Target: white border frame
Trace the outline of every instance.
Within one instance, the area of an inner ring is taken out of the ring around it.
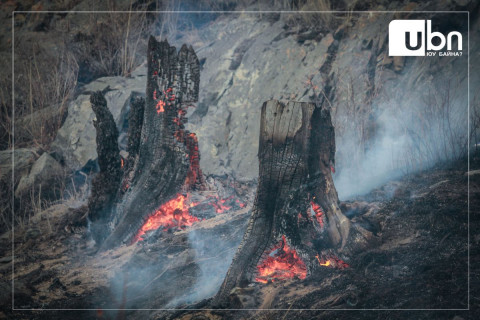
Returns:
[[[152,13],[156,14],[163,13],[185,14],[196,13],[203,13],[212,14],[219,13],[248,14],[271,13],[289,14],[330,13],[357,13],[361,14],[380,13],[407,13],[411,14],[424,13],[460,13],[467,14],[467,100],[468,107],[467,118],[467,172],[470,172],[470,11],[391,11],[387,10],[383,11],[274,11],[253,11],[249,10],[245,11],[221,11],[217,10],[211,11],[100,11],[46,11],[12,11],[12,18],[12,111],[12,187],[14,184],[14,172],[15,130],[15,101],[14,90],[15,86],[14,75],[14,58],[15,36],[14,30],[15,24],[15,14],[18,13],[108,13]],[[112,308],[108,309],[99,308],[91,309],[53,309],[31,308],[15,308],[14,301],[14,274],[15,270],[14,241],[14,188],[12,188],[12,297],[12,311],[96,311],[100,309],[104,311],[209,311],[469,311],[470,309],[470,176],[467,174],[467,241],[467,308],[442,309],[424,308],[407,309],[405,308],[395,308],[391,309],[383,308],[344,308],[340,309],[332,308],[308,309],[272,309],[268,308],[264,309],[179,309],[175,308],[159,309],[133,309],[129,308],[119,309]]]

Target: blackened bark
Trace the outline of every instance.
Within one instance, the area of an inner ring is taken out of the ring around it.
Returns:
[[[134,160],[135,160],[138,154],[142,129],[142,124],[144,115],[145,103],[145,99],[138,94],[132,94],[130,102],[130,110],[128,122],[129,122],[127,147],[126,151],[128,152],[128,167],[133,167]]]
[[[167,41],[158,42],[151,36],[148,46],[148,70],[146,96],[140,139],[137,147],[137,137],[132,137],[132,158],[129,154],[128,170],[122,184],[121,199],[117,199],[113,222],[113,230],[102,245],[103,249],[130,242],[143,224],[158,207],[179,193],[185,192],[202,184],[202,174],[199,167],[198,143],[195,134],[185,130],[184,126],[187,107],[198,99],[199,82],[200,78],[198,59],[192,47],[183,46],[177,54],[176,48],[169,45]],[[140,126],[136,125],[134,130],[139,130]]]
[[[127,159],[122,159],[122,167],[124,171],[124,175],[119,197],[128,189],[133,178],[135,162],[138,161],[138,157],[140,145],[145,105],[145,99],[141,95],[133,93],[131,97],[130,102],[130,110],[128,118],[128,139],[126,151],[128,152]]]
[[[284,238],[289,247],[293,248],[304,263],[309,274],[320,265],[316,255],[323,249],[334,247],[342,249],[349,235],[350,222],[341,212],[338,203],[338,198],[331,175],[334,166],[335,144],[335,136],[329,109],[318,107],[312,103],[290,102],[286,105],[278,101],[272,100],[263,104],[261,118],[259,153],[259,183],[251,218],[242,242],[234,258],[223,283],[213,302],[214,306],[228,305],[228,297],[233,287],[244,286],[255,279],[257,266],[274,246]],[[312,203],[319,207],[323,212],[320,219],[316,219]]]
[[[104,231],[111,218],[111,213],[122,176],[121,163],[121,159],[118,146],[118,131],[114,119],[107,106],[107,103],[102,92],[98,91],[91,94],[90,99],[91,104],[96,117],[93,123],[97,133],[96,137],[98,160],[100,171],[94,178],[92,182],[92,190],[88,205],[88,217],[92,225],[92,234],[97,242],[102,241],[105,235]]]

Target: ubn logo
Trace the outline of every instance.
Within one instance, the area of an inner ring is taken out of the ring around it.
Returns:
[[[462,51],[462,36],[460,32],[456,31],[452,31],[446,36],[439,32],[431,32],[431,20],[394,20],[389,23],[389,56],[425,56],[427,51],[430,55],[435,55],[435,52],[430,52],[443,50],[446,44],[447,50],[452,50],[452,40],[454,36],[457,37],[457,50]],[[435,44],[431,43],[434,38],[438,38],[441,43]]]

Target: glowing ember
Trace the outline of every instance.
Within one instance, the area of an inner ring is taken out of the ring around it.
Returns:
[[[160,99],[157,103],[156,108],[155,106],[157,113],[158,114],[165,111],[164,106],[165,108],[165,102],[161,100]]]
[[[246,207],[246,204],[241,202],[237,199],[235,200],[238,205],[242,208]]]
[[[319,205],[312,201],[310,202],[311,206],[311,211],[312,209],[315,214],[315,217],[321,228],[323,229],[324,225],[324,215],[323,211]]]
[[[296,251],[288,246],[286,242],[285,236],[282,236],[282,240],[268,253],[269,256],[261,263],[257,266],[258,276],[254,279],[258,282],[267,283],[269,280],[273,282],[277,279],[281,280],[290,279],[296,277],[300,279],[305,279],[307,275],[307,269],[305,264],[298,256]]]
[[[216,211],[217,214],[224,213],[224,211],[227,211],[231,209],[233,207],[224,205],[224,204],[226,200],[227,199],[223,199],[216,203],[212,203],[213,206],[215,207]]]
[[[230,210],[232,207],[233,206],[225,205],[225,203],[233,198],[233,195],[228,198],[224,199],[218,199],[218,197],[214,197],[218,200],[216,202],[212,202],[211,205],[215,208],[215,212],[218,214],[224,213],[226,211]]]
[[[177,194],[179,195],[160,206],[153,215],[151,215],[138,232],[134,239],[134,242],[143,240],[142,237],[145,233],[151,230],[155,230],[162,227],[164,231],[172,227],[183,228],[187,226],[190,226],[195,222],[199,220],[198,218],[189,214],[188,209],[196,205],[196,203],[187,204],[188,197],[181,194]]]
[[[157,102],[155,108],[157,112],[157,114],[161,113],[165,111],[165,106],[167,105],[166,101],[169,101],[168,105],[170,105],[172,101],[175,101],[175,94],[172,93],[172,88],[169,88],[165,91],[163,91],[163,95],[165,98],[165,101],[164,100],[160,99],[161,98],[157,96],[157,90],[154,90],[153,95],[153,100]],[[156,75],[155,72],[154,75]]]
[[[333,256],[324,257],[320,258],[319,255],[316,255],[316,258],[321,266],[329,267],[331,268],[344,269],[349,267],[349,265],[342,260],[337,257]]]
[[[235,205],[235,204],[241,208],[245,208],[246,204],[241,202],[239,199],[235,199],[233,194],[227,198],[223,199],[221,199],[217,196],[208,196],[208,198],[211,198],[215,200],[211,202],[210,201],[210,205],[214,207],[217,214],[221,214],[226,212],[232,209]]]

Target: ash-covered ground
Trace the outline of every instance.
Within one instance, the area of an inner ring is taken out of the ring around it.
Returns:
[[[345,269],[323,268],[304,280],[295,279],[265,284],[253,283],[247,287],[233,289],[231,296],[231,307],[239,310],[171,311],[134,309],[203,308],[219,287],[241,238],[249,216],[255,185],[237,185],[230,191],[245,204],[210,216],[183,230],[159,232],[142,241],[98,254],[88,241],[88,229],[71,227],[72,209],[65,204],[53,207],[34,217],[35,223],[25,228],[15,227],[15,277],[14,296],[16,309],[91,309],[83,311],[10,311],[11,276],[13,259],[10,252],[11,231],[2,235],[1,283],[3,316],[14,319],[146,319],[291,319],[339,318],[378,319],[433,319],[473,319],[480,314],[476,307],[479,294],[478,262],[478,222],[480,174],[480,161],[473,158],[469,172],[466,159],[391,181],[362,197],[342,203],[342,209],[352,222],[360,225],[374,234],[366,250],[353,256],[340,256],[351,266]],[[470,180],[470,271],[468,267],[468,180]],[[401,311],[401,309],[468,309],[470,288],[470,311]],[[347,311],[334,309],[386,309],[382,311]],[[209,198],[203,194],[207,204]]]

